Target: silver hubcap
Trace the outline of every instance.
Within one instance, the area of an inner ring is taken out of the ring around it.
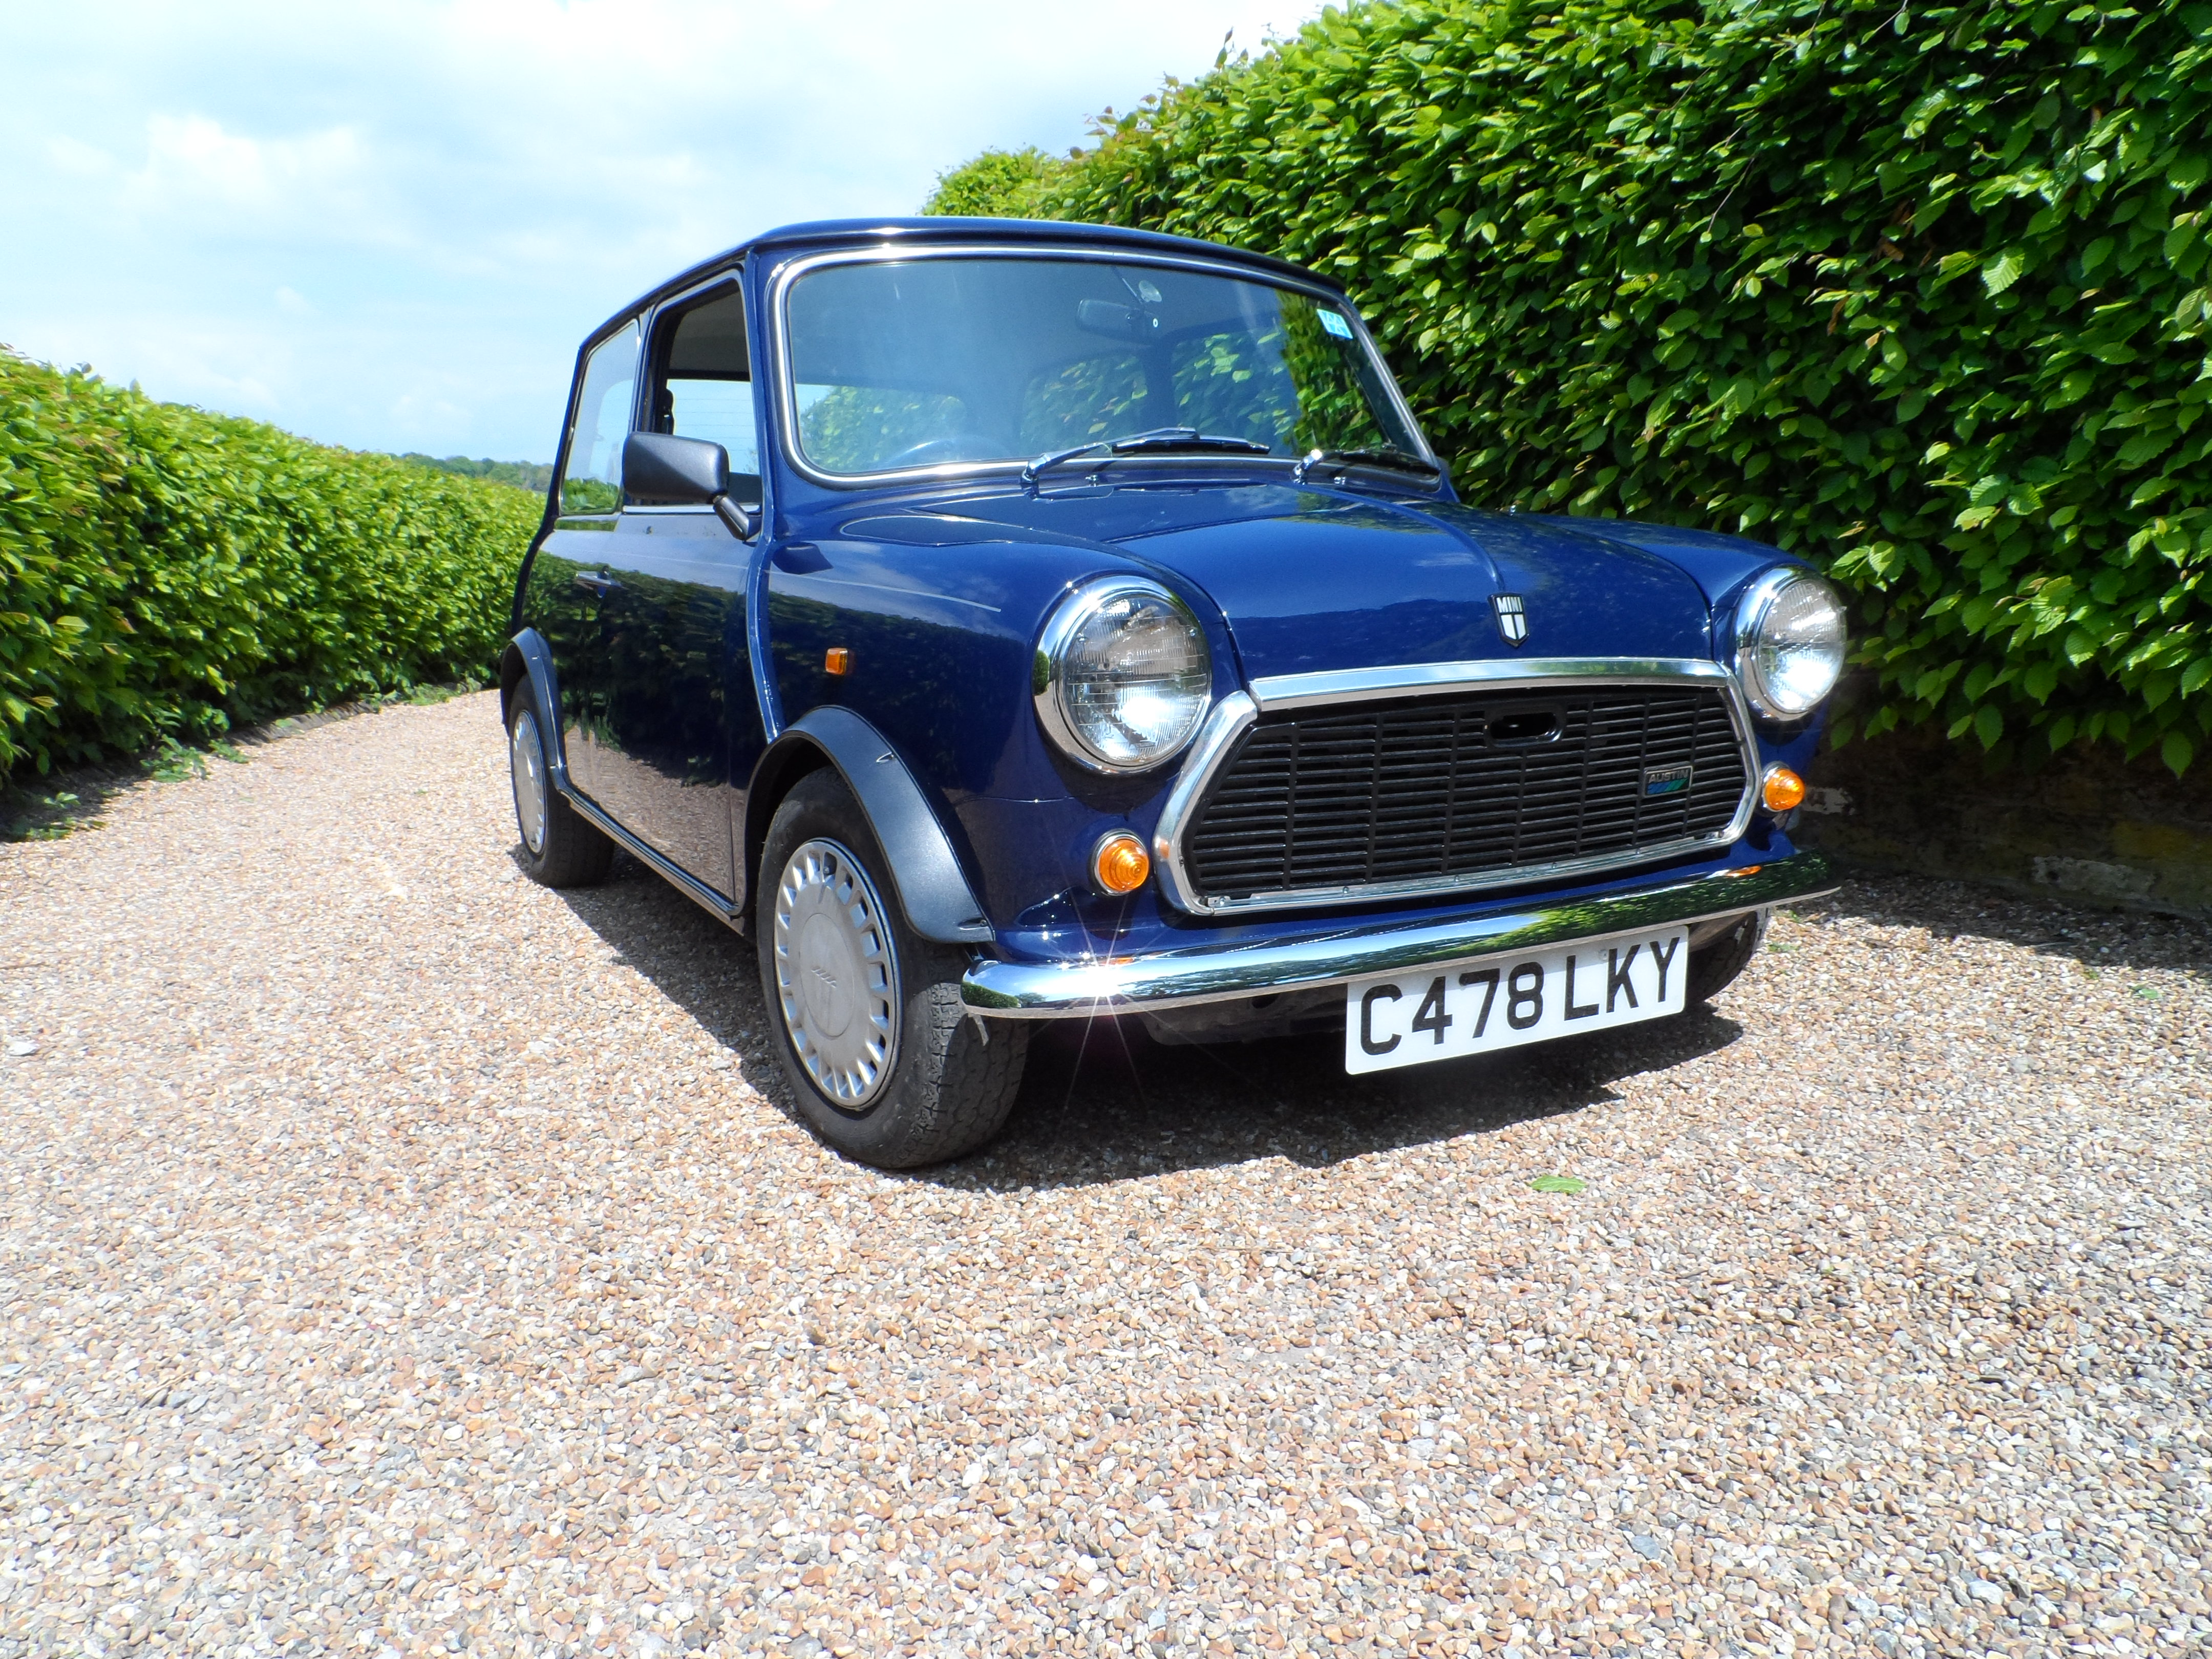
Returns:
[[[838,1107],[857,1110],[874,1098],[887,1081],[896,1058],[900,998],[891,937],[880,899],[860,865],[845,848],[832,841],[811,840],[797,848],[785,866],[774,898],[773,949],[781,1013],[797,1055],[817,1087]]]
[[[533,713],[526,709],[517,716],[512,730],[510,746],[511,775],[518,826],[526,847],[533,856],[544,851],[547,811],[546,787],[542,750]]]

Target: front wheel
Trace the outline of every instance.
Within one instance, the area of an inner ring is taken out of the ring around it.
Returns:
[[[763,988],[781,1061],[806,1122],[829,1144],[848,1157],[882,1168],[909,1168],[955,1158],[990,1140],[1004,1124],[1018,1086],[1030,1035],[1025,1024],[969,1017],[959,998],[964,954],[915,936],[896,907],[885,860],[865,817],[841,777],[826,769],[805,776],[779,806],[764,842],[756,920]]]

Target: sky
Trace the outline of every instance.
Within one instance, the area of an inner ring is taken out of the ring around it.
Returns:
[[[777,223],[915,212],[941,173],[986,147],[1066,149],[1084,140],[1088,117],[1210,67],[1227,31],[1248,48],[1319,13],[1317,0],[957,1],[932,7],[888,0],[0,0],[0,177],[8,180],[8,236],[0,247],[0,340],[26,356],[139,383],[152,396],[261,419],[349,448],[549,460],[578,340],[620,304],[695,260]]]

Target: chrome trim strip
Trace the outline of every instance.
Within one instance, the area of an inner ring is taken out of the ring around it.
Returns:
[[[1480,686],[1571,678],[1585,681],[1692,678],[1728,679],[1730,671],[1717,662],[1702,659],[1586,658],[1583,659],[1511,659],[1439,663],[1260,678],[1250,682],[1254,699],[1262,711],[1292,709],[1326,704],[1454,691]]]
[[[1205,914],[1208,908],[1196,895],[1187,877],[1180,845],[1188,822],[1212,776],[1237,741],[1257,719],[1258,708],[1250,694],[1239,690],[1218,702],[1200,729],[1154,829],[1153,847],[1155,879],[1170,905],[1191,914]]]
[[[1657,881],[1624,891],[1438,922],[1412,923],[1366,917],[1295,938],[1229,945],[1206,944],[1131,957],[1066,964],[978,960],[962,980],[963,1004],[975,1013],[1009,1018],[1044,1018],[1158,1010],[1327,987],[1380,973],[1413,970],[1496,953],[1533,950],[1650,927],[1683,925],[1732,916],[1833,892],[1836,886],[1829,860],[1818,852],[1799,851],[1771,863]]]
[[[1421,458],[1442,466],[1366,325],[1346,295],[1318,281],[1303,283],[1285,273],[1262,270],[1229,261],[1131,249],[1125,254],[1103,243],[1093,247],[977,244],[954,244],[915,246],[889,241],[868,247],[850,248],[799,257],[778,267],[768,294],[779,443],[788,465],[810,481],[828,488],[851,489],[1006,472],[1017,475],[1034,457],[945,464],[885,472],[852,475],[831,473],[805,460],[797,444],[797,410],[790,349],[787,300],[790,289],[800,276],[826,266],[850,264],[897,263],[947,258],[1054,259],[1185,269],[1305,294],[1346,314],[1368,352],[1395,411],[1421,448]],[[1279,464],[1286,471],[1296,465],[1297,457],[1225,457],[1218,453],[1184,457],[1127,456],[1118,460],[1182,460],[1218,466],[1226,459]]]
[[[1441,664],[1260,678],[1252,682],[1252,695],[1223,699],[1201,732],[1164,805],[1154,836],[1156,878],[1168,902],[1188,914],[1208,916],[1255,914],[1340,903],[1470,894],[1595,875],[1697,854],[1737,841],[1747,829],[1758,803],[1761,766],[1750,713],[1735,675],[1722,665],[1703,659],[1566,659]],[[1712,682],[1724,688],[1746,781],[1734,817],[1721,831],[1614,853],[1447,878],[1316,888],[1224,900],[1198,896],[1183,858],[1182,840],[1212,776],[1259,713],[1412,696],[1438,696],[1480,687],[1673,684],[1686,680]]]
[[[562,787],[561,793],[580,815],[591,821],[620,846],[720,921],[741,933],[745,931],[743,908],[733,908],[730,901],[632,833],[587,797],[568,787]]]

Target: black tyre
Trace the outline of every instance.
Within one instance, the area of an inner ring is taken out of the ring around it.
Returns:
[[[1686,990],[1686,1006],[1693,1006],[1708,1001],[1740,975],[1758,951],[1767,933],[1768,912],[1761,911],[1747,915],[1725,933],[1695,949],[1690,956]]]
[[[882,1168],[912,1168],[957,1157],[987,1143],[1002,1127],[1018,1091],[1030,1034],[1018,1022],[976,1020],[963,1009],[958,987],[968,962],[963,951],[915,937],[899,909],[881,849],[841,776],[825,768],[804,777],[776,810],[763,847],[755,915],[764,1000],[777,1053],[805,1120],[831,1146],[856,1160]]]
[[[598,827],[584,818],[551,784],[546,744],[529,696],[518,692],[508,711],[510,770],[518,828],[521,836],[524,868],[532,878],[548,887],[562,888],[588,884],[602,879],[610,869],[615,849],[612,842]]]

